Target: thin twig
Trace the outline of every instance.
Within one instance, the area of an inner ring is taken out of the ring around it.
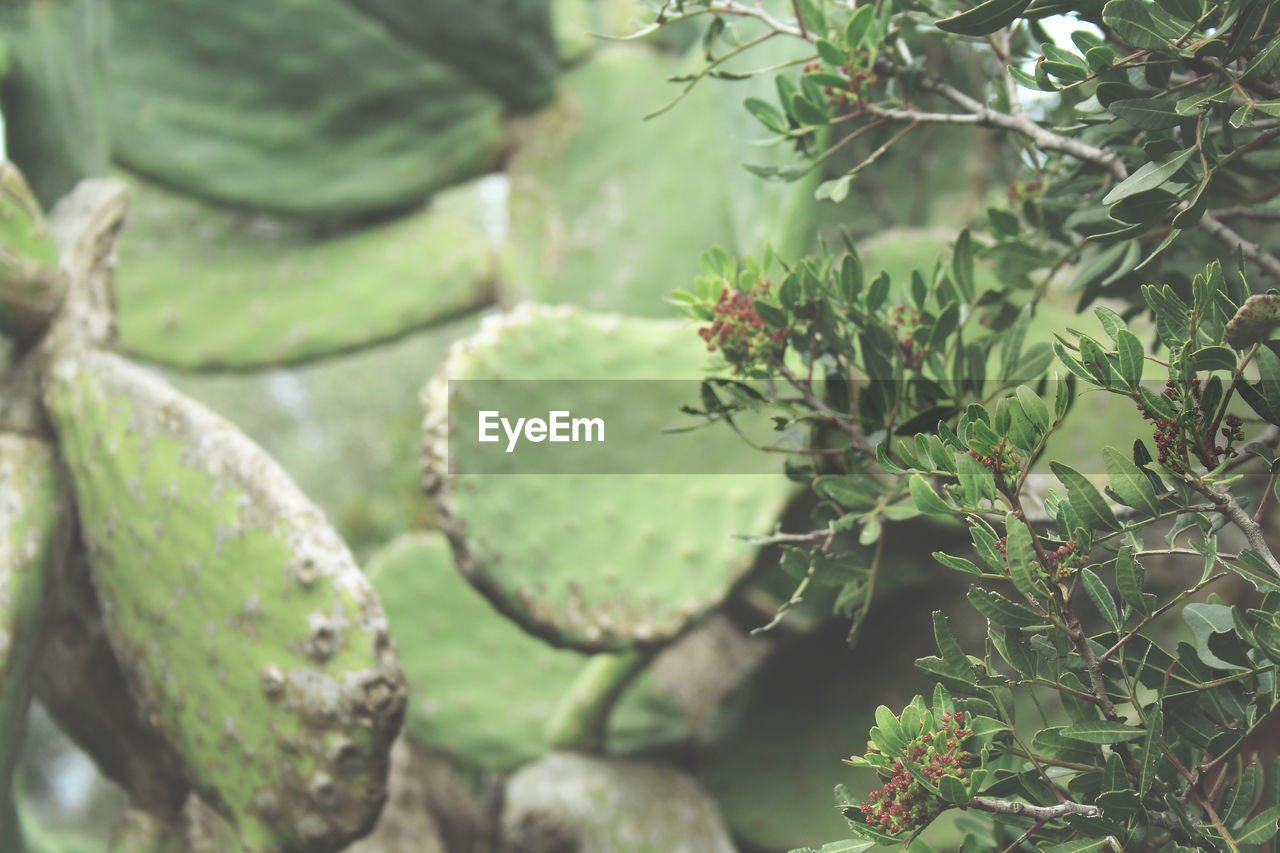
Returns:
[[[1024,816],[1040,821],[1047,821],[1063,817],[1070,814],[1080,815],[1084,817],[1102,817],[1102,810],[1097,806],[1065,801],[1053,806],[1036,806],[1017,801],[1009,801],[983,797],[974,797],[965,806],[996,814]]]

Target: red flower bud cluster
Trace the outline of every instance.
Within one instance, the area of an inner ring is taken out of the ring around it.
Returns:
[[[700,328],[698,334],[707,344],[708,351],[720,349],[726,360],[735,366],[735,372],[741,372],[744,368],[781,361],[786,339],[786,330],[771,330],[755,310],[754,299],[768,294],[771,284],[763,281],[750,291],[728,288],[722,291],[718,300],[711,308],[714,318],[711,326]]]
[[[859,806],[864,822],[892,836],[924,827],[943,809],[942,801],[920,782],[908,768],[908,764],[936,786],[944,776],[954,776],[967,785],[968,781],[966,769],[973,756],[961,748],[963,742],[974,734],[973,730],[965,727],[965,713],[948,711],[942,713],[939,731],[925,731],[913,738],[904,749],[903,756],[889,767],[890,776],[881,788],[870,792],[868,800]]]

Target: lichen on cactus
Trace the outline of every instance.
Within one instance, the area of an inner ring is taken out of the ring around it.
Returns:
[[[452,429],[474,430],[476,404],[458,380],[513,379],[671,379],[694,376],[705,355],[696,336],[678,324],[529,305],[488,321],[475,336],[456,343],[440,373],[424,388],[424,481],[463,574],[504,613],[553,644],[600,652],[663,644],[718,605],[751,568],[755,549],[724,532],[766,529],[785,503],[791,488],[774,475],[697,473],[560,474],[544,477],[469,476],[465,470],[449,474],[448,441]],[[589,411],[607,421],[653,423],[654,429],[680,421],[668,389],[642,382],[618,382],[609,400],[578,396],[601,388],[599,382],[584,390],[572,382],[555,383],[555,401],[530,399],[529,405]],[[669,450],[668,469],[695,472],[733,471],[750,449],[744,444],[686,441],[684,436],[656,436]],[[635,447],[621,447],[615,462],[636,469]]]
[[[387,753],[403,714],[404,688],[379,602],[343,544],[277,465],[231,425],[114,355],[88,351],[61,355],[46,374],[46,399],[75,488],[78,511],[109,636],[136,698],[169,743],[182,755],[187,773],[200,795],[233,821],[250,850],[335,849],[368,829],[383,803]]]
[[[50,216],[68,278],[69,292],[47,335],[29,357],[41,364],[44,401],[73,490],[79,529],[106,636],[146,737],[158,737],[180,772],[173,802],[135,802],[166,828],[185,797],[185,782],[233,826],[241,846],[251,853],[333,852],[370,830],[385,799],[388,753],[402,721],[406,690],[379,601],[342,541],[279,466],[231,424],[102,346],[112,343],[111,256],[124,205],[118,185],[86,183],[77,188]]]
[[[0,803],[8,803],[11,794],[10,781],[25,727],[26,714],[31,693],[30,672],[38,652],[49,581],[49,563],[55,556],[64,502],[57,483],[54,454],[48,443],[32,438],[0,433]]]

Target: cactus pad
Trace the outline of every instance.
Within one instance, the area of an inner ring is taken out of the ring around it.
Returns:
[[[552,96],[558,67],[549,0],[433,0],[346,0],[367,13],[385,21],[390,31],[428,55],[453,67],[465,77],[518,109],[535,106]]]
[[[48,210],[82,178],[106,174],[108,163],[107,95],[103,85],[107,29],[107,0],[6,0],[0,4],[0,41],[4,42],[9,66],[0,91],[0,105],[3,109],[5,141],[9,158],[22,170],[44,209]]]
[[[119,324],[123,346],[145,359],[188,369],[244,369],[304,361],[395,338],[473,309],[491,299],[494,251],[482,228],[481,189],[472,184],[444,192],[424,211],[327,239],[313,237],[296,224],[276,221],[247,226],[244,217],[143,184],[135,184],[130,223],[119,242]]]
[[[290,0],[266,4],[245,0],[218,3],[184,0],[157,4],[146,0],[112,2],[111,121],[113,156],[127,167],[191,194],[238,206],[307,217],[354,217],[413,205],[440,188],[490,168],[504,143],[499,100],[446,64],[426,56],[390,33],[384,23],[339,0]]]
[[[30,337],[39,332],[56,309],[65,289],[64,280],[57,267],[57,250],[43,217],[40,207],[17,168],[7,161],[0,161],[0,331],[21,337]]]
[[[333,851],[369,830],[384,800],[388,750],[403,718],[405,687],[378,599],[336,534],[275,463],[227,422],[115,355],[67,346],[56,351],[46,375],[45,399],[74,485],[81,525],[108,635],[139,708],[184,761],[186,774],[203,799],[230,820],[249,851]]]
[[[404,535],[371,558],[366,570],[386,608],[388,620],[398,644],[412,693],[406,718],[406,732],[418,743],[488,769],[509,770],[542,754],[545,722],[562,694],[586,662],[581,653],[549,647],[503,617],[463,579],[454,567],[447,540],[439,533]]]
[[[678,61],[652,51],[628,45],[601,49],[563,78],[557,102],[530,120],[510,166],[512,235],[508,277],[528,298],[547,303],[569,302],[592,309],[648,316],[670,315],[661,298],[697,276],[699,254],[713,244],[732,245],[733,230],[725,193],[723,163],[727,156],[710,87],[697,86],[684,103],[657,119],[645,122],[643,116],[679,94],[664,78],[680,70]]]
[[[449,429],[475,429],[475,403],[455,381],[452,399],[445,379],[581,379],[646,380],[697,376],[706,354],[694,330],[677,323],[594,315],[567,308],[523,306],[507,316],[491,318],[477,334],[456,344],[442,371],[424,390],[424,480],[463,573],[503,612],[552,643],[593,651],[616,651],[668,641],[723,600],[751,566],[754,551],[731,534],[769,529],[791,489],[778,475],[695,473],[558,474],[549,476],[448,475],[446,458]],[[555,401],[530,397],[523,411],[539,405],[587,412],[616,424],[668,426],[682,422],[666,383],[610,382],[611,399],[580,398],[606,383],[555,383]],[[664,470],[706,472],[739,470],[744,457],[756,465],[761,454],[722,434],[695,441],[707,432],[661,437]],[[617,448],[617,464],[636,471],[635,446]],[[696,402],[697,382],[688,382],[689,402]]]
[[[61,499],[57,485],[53,451],[44,441],[0,433],[0,805],[10,802],[10,782],[18,750],[21,746],[31,688],[29,673],[39,647],[51,558],[57,544]]]

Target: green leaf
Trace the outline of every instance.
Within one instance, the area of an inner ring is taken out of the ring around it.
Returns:
[[[745,109],[768,129],[776,133],[786,133],[790,129],[785,115],[773,104],[756,97],[746,98],[743,104]]]
[[[1247,668],[1222,659],[1212,650],[1210,644],[1212,635],[1218,633],[1234,635],[1235,625],[1230,606],[1219,604],[1193,603],[1185,606],[1182,612],[1182,617],[1194,636],[1197,655],[1202,662],[1217,669],[1242,670]]]
[[[1152,515],[1158,514],[1159,510],[1158,498],[1154,487],[1150,480],[1127,455],[1121,453],[1114,448],[1107,446],[1103,450],[1104,463],[1111,488],[1124,504]]]
[[[789,104],[790,113],[802,124],[814,126],[823,126],[828,123],[829,117],[824,109],[806,99],[802,93],[798,92],[793,95]]]
[[[1116,560],[1116,572],[1117,588],[1120,593],[1122,600],[1144,616],[1150,614],[1150,609],[1146,599],[1142,592],[1143,576],[1143,568],[1133,559],[1132,550],[1128,545],[1119,551]]]
[[[1075,724],[1060,730],[1063,737],[1095,744],[1109,744],[1133,740],[1147,734],[1144,729],[1134,727],[1118,721],[1102,720],[1091,721],[1091,722]]]
[[[1030,4],[1030,0],[987,0],[977,6],[956,15],[937,21],[935,25],[943,31],[961,35],[976,36],[984,36],[1006,27],[1022,13]]]
[[[939,497],[930,484],[919,474],[912,474],[909,481],[909,488],[912,499],[918,509],[928,515],[951,515],[955,510]]]
[[[932,555],[938,562],[949,568],[966,574],[979,575],[983,574],[982,570],[974,563],[966,559],[946,554],[940,551],[935,551]]]
[[[871,30],[874,17],[874,4],[864,4],[856,9],[851,16],[844,33],[845,42],[850,49],[856,49],[862,46],[864,41]]]
[[[1214,104],[1225,102],[1234,90],[1229,86],[1216,91],[1194,95],[1179,100],[1175,105],[1175,111],[1181,116],[1194,116],[1202,113]]]
[[[1111,0],[1104,6],[1102,14],[1104,23],[1113,29],[1117,36],[1132,47],[1142,50],[1170,51],[1172,42],[1181,37],[1190,26],[1177,21],[1152,3],[1141,0]]]
[[[1184,117],[1177,113],[1172,103],[1165,99],[1147,98],[1117,100],[1108,105],[1108,110],[1141,130],[1162,130],[1178,126]]]
[[[875,711],[875,721],[880,730],[900,749],[906,744],[907,738],[896,715],[886,705],[879,705]]]
[[[933,626],[935,639],[942,659],[950,674],[960,679],[973,680],[973,669],[967,657],[963,652],[950,630],[947,616],[940,611],[933,611]]]
[[[1280,36],[1276,36],[1263,47],[1250,61],[1244,72],[1239,79],[1241,82],[1266,76],[1280,64]]]
[[[1259,845],[1265,843],[1275,836],[1278,822],[1280,822],[1280,805],[1269,808],[1248,822],[1235,837],[1234,841],[1239,845]]]
[[[1175,175],[1196,153],[1196,149],[1191,148],[1172,153],[1156,161],[1146,163],[1127,178],[1109,191],[1102,201],[1103,205],[1110,205],[1136,194],[1159,188]],[[1113,4],[1122,0],[1112,0]]]
[[[1103,581],[1090,569],[1086,567],[1080,570],[1080,576],[1087,593],[1106,621],[1114,630],[1119,631],[1122,624],[1114,599]]]
[[[822,60],[830,65],[839,67],[845,64],[849,58],[842,49],[835,44],[825,39],[819,38],[816,43],[816,48]]]
[[[965,229],[961,232],[956,241],[952,257],[951,267],[953,276],[958,287],[966,302],[971,302],[974,298],[975,291],[974,276],[974,262],[972,242],[969,230]]]
[[[1210,346],[1198,349],[1191,356],[1187,363],[1189,369],[1196,372],[1220,370],[1232,372],[1236,369],[1238,362],[1235,352],[1226,346]]]
[[[1027,385],[1019,385],[1015,391],[1016,396],[1027,416],[1038,431],[1043,434],[1050,426],[1050,413],[1047,405],[1041,396],[1035,393]]]
[[[1042,626],[1048,624],[1048,618],[995,592],[976,587],[970,588],[967,594],[968,599],[978,612],[995,624],[1011,628],[1026,628]]]
[[[1143,345],[1136,335],[1126,329],[1119,329],[1116,333],[1116,341],[1118,356],[1119,374],[1131,388],[1137,388],[1141,380],[1145,362],[1145,351]]]
[[[1080,472],[1064,464],[1055,461],[1050,463],[1050,468],[1067,489],[1072,506],[1083,521],[1094,529],[1116,531],[1120,530],[1120,524],[1105,499],[1096,487]]]
[[[967,788],[961,780],[955,776],[945,775],[938,780],[938,787],[942,799],[951,803],[960,804],[969,802],[970,798]]]
[[[1008,566],[1011,579],[1018,590],[1025,596],[1033,598],[1047,594],[1048,590],[1042,577],[1042,571],[1037,559],[1031,533],[1022,522],[1011,513],[1006,515],[1006,526],[1007,534],[1006,543]]]
[[[1238,781],[1229,791],[1226,798],[1226,810],[1220,810],[1221,818],[1223,825],[1229,827],[1244,819],[1252,809],[1257,791],[1261,786],[1261,773],[1258,763],[1250,762],[1248,766],[1240,776]]]

